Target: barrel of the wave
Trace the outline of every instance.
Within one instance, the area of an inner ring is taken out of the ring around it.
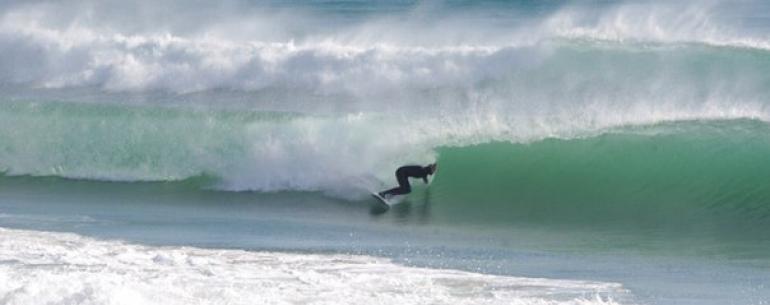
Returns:
[[[502,142],[440,149],[442,172],[440,182],[432,187],[433,199],[441,203],[432,206],[432,217],[438,221],[457,223],[495,224],[558,223],[567,225],[664,230],[683,232],[698,228],[705,234],[716,230],[725,235],[760,237],[762,231],[770,227],[770,188],[766,182],[770,180],[770,162],[766,157],[770,152],[770,124],[755,120],[718,120],[694,122],[686,121],[617,129],[595,136],[572,139],[550,139],[524,144]]]

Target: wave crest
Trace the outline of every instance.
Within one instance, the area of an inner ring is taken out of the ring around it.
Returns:
[[[168,21],[156,16],[144,18],[141,2],[134,4],[135,19],[148,19],[149,25],[128,26],[119,22],[97,18],[111,6],[86,2],[75,9],[67,9],[58,4],[12,5],[0,17],[0,48],[4,55],[0,62],[0,82],[42,88],[94,87],[111,91],[141,91],[164,90],[177,93],[185,93],[219,89],[254,91],[266,90],[303,91],[309,95],[351,95],[357,97],[385,96],[394,92],[422,92],[448,88],[461,91],[476,91],[487,84],[507,85],[520,74],[541,73],[544,65],[562,60],[561,54],[572,49],[584,39],[615,42],[623,46],[629,42],[662,44],[691,43],[767,50],[769,38],[760,30],[740,27],[718,13],[725,11],[726,3],[713,2],[692,4],[630,3],[602,6],[558,6],[547,8],[547,14],[539,19],[517,17],[514,23],[505,23],[487,12],[477,13],[491,22],[479,25],[478,19],[461,19],[448,8],[446,21],[422,20],[421,8],[408,9],[395,15],[375,16],[357,21],[325,21],[339,30],[329,32],[319,29],[318,22],[339,16],[313,15],[300,8],[279,10],[253,9],[240,14],[228,10],[220,21],[203,20],[199,23]],[[267,35],[268,29],[289,28],[278,35]],[[745,10],[730,11],[739,16],[749,14]],[[195,11],[182,10],[181,15],[195,15]],[[631,52],[645,46],[630,44]],[[557,41],[565,38],[570,42],[565,46]],[[626,55],[629,61],[637,59],[631,54]],[[667,52],[652,52],[665,57]],[[658,67],[672,64],[664,61]]]

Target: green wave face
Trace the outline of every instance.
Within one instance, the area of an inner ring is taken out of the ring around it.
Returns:
[[[368,189],[375,189],[377,170],[390,177],[390,170],[412,155],[426,159],[432,156],[431,147],[424,145],[415,152],[413,147],[418,140],[395,142],[411,131],[408,126],[395,130],[399,121],[387,123],[375,116],[344,115],[340,116],[304,115],[294,113],[183,107],[131,106],[117,104],[88,104],[45,102],[9,102],[0,105],[0,171],[11,176],[52,176],[76,179],[120,181],[178,181],[200,176],[215,182],[209,187],[231,191],[322,191],[340,198],[368,198]],[[394,127],[392,136],[377,136],[388,124]]]
[[[239,191],[321,191],[336,198],[361,201],[370,191],[394,184],[392,172],[399,164],[438,161],[440,166],[435,182],[427,189],[414,180],[416,190],[407,200],[414,203],[430,202],[432,218],[438,222],[481,224],[549,223],[604,224],[647,227],[666,226],[725,227],[737,232],[762,232],[770,226],[770,124],[749,119],[686,121],[606,129],[576,137],[537,139],[522,143],[485,140],[472,133],[470,140],[458,139],[448,124],[436,133],[379,116],[315,116],[247,111],[221,111],[112,105],[81,105],[62,103],[5,103],[0,110],[0,168],[8,175],[52,176],[93,180],[147,181],[192,181],[191,189],[208,188]],[[392,137],[377,138],[384,130],[395,133]]]
[[[69,178],[132,181],[156,181],[179,180],[234,166],[228,160],[241,156],[245,148],[237,139],[243,137],[243,124],[258,119],[258,115],[253,113],[201,112],[193,110],[167,109],[160,107],[128,107],[117,105],[46,103],[10,103],[0,104],[0,168],[13,175],[58,176]]]
[[[493,143],[467,147],[446,147],[440,149],[440,170],[427,195],[439,206],[433,209],[435,216],[449,220],[474,223],[563,222],[591,224],[602,223],[633,227],[677,226],[709,226],[761,232],[770,226],[770,126],[762,122],[741,120],[735,121],[685,122],[636,128],[627,128],[592,137],[567,140],[549,139],[528,144]]]

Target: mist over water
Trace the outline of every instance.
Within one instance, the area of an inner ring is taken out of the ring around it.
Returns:
[[[705,69],[721,75],[729,61],[713,68],[698,61],[736,52],[737,69],[751,68],[740,59],[756,55],[757,50],[765,50],[766,34],[751,27],[726,26],[723,15],[727,5],[703,1],[690,4],[640,3],[540,5],[494,3],[467,8],[462,2],[440,2],[384,4],[319,2],[315,5],[230,2],[190,5],[168,1],[125,4],[107,1],[66,5],[48,2],[9,4],[0,24],[0,44],[7,55],[2,61],[3,83],[34,88],[66,88],[91,87],[112,92],[166,91],[176,93],[190,93],[215,90],[230,90],[277,95],[291,91],[287,104],[306,106],[303,95],[327,97],[326,104],[345,96],[348,103],[392,105],[376,108],[399,109],[417,101],[440,107],[446,99],[464,103],[506,103],[519,100],[532,105],[545,99],[534,94],[572,83],[603,92],[607,85],[618,85],[623,90],[633,90],[629,84],[591,84],[593,76],[632,71],[626,78],[641,90],[656,89],[650,85],[676,77],[686,85],[708,75],[699,75],[687,69]],[[534,75],[554,77],[553,73],[565,74],[534,90],[498,92]],[[755,79],[751,76],[724,85],[706,78],[704,86],[735,86]],[[666,68],[653,76],[646,70]],[[572,87],[565,93],[580,94]],[[623,68],[618,62],[633,65]],[[744,72],[762,71],[759,67]],[[578,60],[581,55],[590,61]],[[695,62],[682,61],[692,57]],[[594,72],[598,75],[578,75]]]

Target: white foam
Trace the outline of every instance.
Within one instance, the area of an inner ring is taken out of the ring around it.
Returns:
[[[770,37],[766,32],[746,29],[741,27],[742,21],[734,16],[735,14],[750,15],[752,6],[762,10],[765,6],[760,2],[747,1],[738,5],[725,1],[662,2],[655,1],[646,2],[621,2],[597,13],[585,7],[573,6],[565,8],[545,19],[542,25],[544,31],[552,35],[570,38],[626,42],[671,43],[690,43],[730,47],[770,50]],[[737,6],[743,9],[729,10]]]
[[[113,91],[165,90],[182,93],[219,89],[230,89],[251,91],[277,87],[289,90],[304,90],[316,94],[351,94],[355,96],[378,96],[416,89],[459,88],[491,78],[510,69],[524,69],[548,56],[549,48],[542,45],[555,38],[586,38],[612,41],[677,42],[770,49],[770,36],[749,32],[716,19],[721,6],[709,3],[681,4],[649,3],[612,6],[569,7],[539,20],[525,23],[514,28],[475,24],[471,22],[452,19],[436,23],[380,18],[347,25],[333,32],[321,31],[302,18],[319,19],[324,16],[309,16],[301,10],[274,14],[263,12],[245,16],[229,15],[217,21],[207,20],[195,25],[192,32],[174,28],[161,18],[149,20],[150,25],[130,30],[124,24],[97,17],[117,3],[102,5],[86,2],[74,10],[55,3],[11,6],[0,17],[0,48],[6,55],[0,62],[0,80],[6,83],[23,84],[44,88],[95,87]],[[301,24],[300,34],[284,33],[277,37],[266,34],[270,29],[295,26]],[[142,20],[145,6],[137,3],[133,18]],[[256,31],[250,36],[232,33]]]
[[[619,304],[616,300],[628,296],[619,284],[585,281],[497,276],[460,271],[409,267],[395,264],[386,259],[365,256],[343,255],[299,254],[177,247],[152,247],[116,241],[97,240],[72,234],[29,231],[0,228],[0,303],[17,305],[34,304],[275,304],[588,304]]]

